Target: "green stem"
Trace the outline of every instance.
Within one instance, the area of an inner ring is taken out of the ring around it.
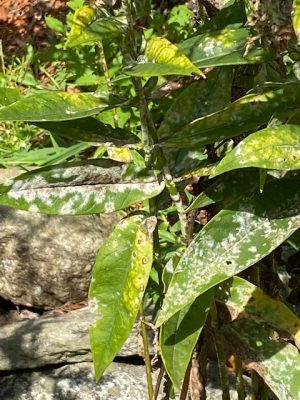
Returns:
[[[238,395],[238,400],[244,400],[245,398],[244,382],[243,377],[242,364],[241,359],[237,356],[235,354],[236,377],[236,388]]]
[[[220,329],[215,301],[212,301],[210,312],[211,318],[211,322],[214,339],[217,354],[218,358],[218,361],[220,376],[222,391],[222,400],[230,400],[229,386],[227,369],[226,364],[226,360],[222,336],[220,332]]]
[[[152,377],[152,370],[150,357],[149,350],[149,346],[147,332],[145,321],[145,317],[143,313],[142,307],[141,306],[140,313],[141,327],[143,343],[144,353],[144,358],[146,369],[147,386],[148,390],[148,394],[149,400],[153,400],[154,396]]]

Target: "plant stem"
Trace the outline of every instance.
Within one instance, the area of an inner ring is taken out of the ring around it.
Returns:
[[[211,316],[211,322],[215,345],[218,358],[218,361],[220,376],[222,391],[222,400],[230,400],[228,377],[225,354],[224,350],[222,334],[221,336],[220,329],[215,301],[213,300],[211,304],[210,314]]]
[[[236,375],[236,388],[238,395],[238,400],[244,400],[245,398],[244,383],[242,369],[242,363],[240,358],[236,355],[235,356]]]
[[[143,342],[144,354],[144,358],[146,369],[147,384],[149,400],[153,400],[154,397],[152,377],[152,370],[150,357],[149,350],[149,346],[147,332],[145,321],[145,317],[141,306],[140,313],[141,328]]]
[[[154,394],[154,400],[157,400],[158,394],[159,396],[159,391],[164,374],[165,371],[163,366],[161,366],[158,377],[156,382]]]
[[[190,375],[192,363],[191,360],[185,373],[185,374],[181,390],[180,396],[180,400],[186,400],[188,393],[189,384],[190,380]]]

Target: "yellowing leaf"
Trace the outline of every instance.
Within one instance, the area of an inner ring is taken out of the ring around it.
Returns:
[[[65,48],[72,47],[88,42],[95,40],[99,40],[99,36],[95,33],[86,31],[86,27],[96,18],[96,10],[87,6],[83,6],[75,11],[70,32],[68,36],[67,41],[65,44]]]
[[[296,36],[297,36],[298,40],[299,43],[300,41],[300,0],[294,0],[293,5],[293,24]]]

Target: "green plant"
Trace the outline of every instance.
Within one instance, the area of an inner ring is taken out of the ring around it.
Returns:
[[[96,158],[42,168],[20,176],[0,186],[0,203],[25,210],[54,214],[87,214],[126,210],[126,215],[100,249],[95,262],[89,295],[90,305],[95,310],[95,322],[90,331],[96,378],[100,378],[127,338],[138,314],[142,314],[142,321],[149,399],[157,398],[157,391],[153,389],[143,309],[149,296],[156,303],[154,319],[159,330],[159,351],[166,373],[166,398],[171,398],[173,389],[181,391],[181,400],[187,397],[192,353],[197,360],[206,349],[208,338],[213,337],[219,362],[224,399],[230,399],[225,358],[233,354],[235,358],[239,399],[243,399],[242,362],[253,371],[253,383],[257,373],[279,399],[296,399],[299,394],[299,358],[300,320],[271,286],[263,271],[277,276],[277,259],[274,252],[289,238],[291,243],[297,242],[297,236],[291,236],[300,228],[300,124],[300,85],[288,64],[298,63],[297,42],[299,38],[299,1],[294,1],[293,21],[296,35],[291,31],[291,7],[279,17],[277,9],[265,2],[236,1],[227,2],[224,8],[211,14],[211,8],[192,10],[203,15],[201,23],[189,32],[191,37],[176,45],[165,38],[156,36],[155,2],[126,0],[114,7],[108,0],[102,9],[84,6],[75,11],[65,50],[78,46],[98,51],[103,80],[92,92],[41,91],[39,95],[22,96],[8,88],[0,93],[6,100],[0,111],[0,119],[6,121],[27,121],[62,137],[98,147]],[[288,24],[290,36],[283,38],[279,29],[282,22]],[[167,32],[173,26],[171,22],[165,26],[167,37],[177,37],[180,31]],[[195,223],[198,210],[202,211],[201,227]],[[290,342],[280,340],[282,330],[288,335]],[[275,24],[279,28],[273,35],[267,29]]]

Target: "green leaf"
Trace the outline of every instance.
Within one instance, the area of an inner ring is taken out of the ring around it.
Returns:
[[[63,22],[58,19],[51,16],[45,16],[45,21],[47,26],[52,30],[59,33],[64,34],[66,29],[64,24],[63,23]]]
[[[162,145],[169,147],[180,147],[203,146],[221,140],[232,137],[250,130],[256,129],[263,124],[268,122],[275,111],[282,111],[291,108],[296,108],[300,101],[300,85],[295,83],[284,85],[276,90],[271,90],[261,94],[250,94],[243,97],[233,103],[226,108],[208,116],[196,119],[171,135],[161,138]]]
[[[173,383],[175,388],[179,389],[191,358],[193,350],[196,344],[207,317],[213,295],[213,291],[208,291],[197,298],[193,303],[186,306],[174,315],[162,325],[160,333],[160,349],[162,358],[167,372]]]
[[[90,329],[90,339],[96,378],[98,381],[106,368],[111,363],[130,333],[139,310],[148,279],[152,263],[153,253],[152,235],[156,224],[156,217],[151,217],[143,220],[138,216],[132,216],[120,222],[99,250],[93,270],[93,274],[89,294],[90,304],[94,306],[99,318]]]
[[[87,117],[76,120],[56,122],[35,122],[34,124],[59,136],[65,137],[73,140],[82,141],[99,144],[103,143],[121,146],[128,144],[134,144],[139,142],[139,138],[132,133],[124,129],[118,128],[113,128],[110,124],[105,124],[92,117]]]
[[[21,95],[19,90],[11,88],[6,88],[0,87],[0,107],[6,106],[11,104],[15,102],[20,99]]]
[[[226,204],[236,201],[236,199],[257,191],[259,187],[259,182],[258,175],[251,169],[247,169],[247,170],[229,173],[219,179],[202,192],[199,196],[197,196],[190,206],[186,210],[186,212],[199,208],[205,207],[211,204],[222,201]]]
[[[228,67],[215,69],[208,74],[206,80],[204,81],[199,80],[192,83],[177,97],[168,110],[159,128],[158,132],[159,138],[173,133],[184,127],[197,118],[203,117],[224,108],[230,103],[231,89],[233,74],[232,68]]]
[[[235,169],[250,167],[285,170],[293,170],[300,169],[300,126],[294,125],[281,125],[261,130],[250,135],[241,142],[230,152],[223,158],[213,171],[210,177],[214,177],[228,171]]]
[[[259,323],[266,323],[275,329],[283,330],[291,334],[299,347],[300,345],[300,320],[284,303],[265,294],[260,288],[245,280],[239,277],[233,277],[232,279],[227,281],[222,285],[222,289],[230,296],[225,295],[225,302],[230,311],[232,319],[250,318]]]
[[[296,36],[298,40],[298,44],[300,41],[300,0],[294,0],[293,3],[293,12],[292,17],[293,21],[293,25]]]
[[[70,93],[55,91],[41,91],[41,93],[37,93],[21,98],[13,103],[0,109],[0,120],[21,121],[56,121],[71,120],[85,117],[97,114],[102,111],[108,109],[110,106],[110,101],[107,95],[90,93]]]
[[[106,160],[91,160],[86,162],[69,163],[38,169],[21,175],[0,185],[0,204],[33,212],[68,215],[81,214],[107,213],[126,208],[135,203],[154,197],[163,190],[164,184],[158,182],[156,178],[145,171],[132,172],[132,166]]]
[[[207,290],[242,271],[260,260],[283,242],[296,230],[300,227],[300,182],[296,179],[273,180],[265,187],[264,191],[242,202],[238,201],[226,209],[221,210],[200,232],[194,239],[181,259],[174,274],[169,288],[166,294],[161,313],[158,318],[157,325],[160,325]]]
[[[125,25],[113,17],[102,17],[96,20],[97,14],[95,9],[84,5],[75,11],[72,22],[71,29],[65,44],[65,48],[75,47],[84,44],[92,44],[95,42],[100,41],[109,37],[111,39],[120,36],[125,30]]]
[[[233,29],[226,28],[222,30],[203,34],[190,38],[178,45],[178,48],[199,68],[211,67],[227,65],[248,64],[263,62],[270,59],[270,55],[262,47],[259,42],[257,37],[253,36],[250,30],[245,28]],[[247,44],[251,44],[248,51]]]
[[[297,348],[289,343],[276,341],[271,339],[272,332],[271,332],[263,326],[256,323],[248,319],[244,319],[233,322],[229,325],[223,326],[222,330],[225,337],[231,344],[240,358],[246,363],[248,369],[253,369],[259,374],[277,397],[281,400],[294,400],[299,398],[300,376],[300,357]]]
[[[194,73],[198,74],[204,77],[204,75],[201,70],[197,67],[173,44],[166,39],[156,37],[151,39],[148,43],[145,56],[147,60],[151,60],[152,62],[143,61],[136,64],[127,66],[122,70],[127,74],[133,76],[152,76],[175,75],[190,75]]]

